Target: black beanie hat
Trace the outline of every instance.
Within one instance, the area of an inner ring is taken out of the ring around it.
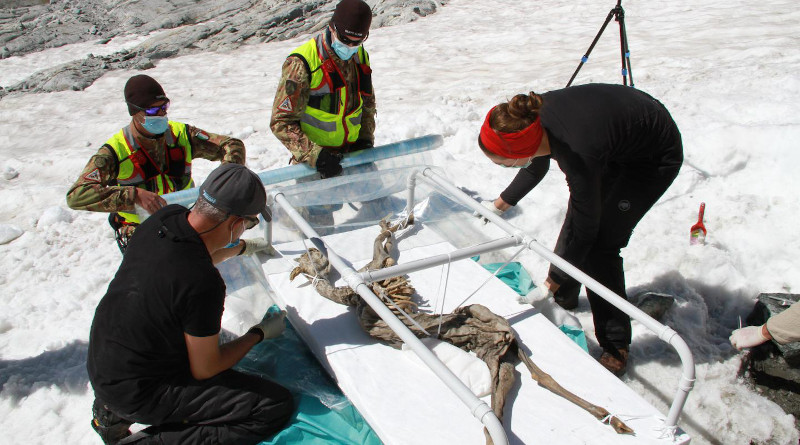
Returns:
[[[355,40],[363,39],[368,35],[369,29],[372,19],[372,12],[368,4],[361,0],[342,0],[336,7],[331,22],[335,27],[338,32]]]
[[[149,107],[155,102],[162,100],[168,100],[162,87],[156,80],[149,76],[145,75],[137,75],[130,78],[125,85],[124,92],[125,100],[128,105],[129,114],[134,115],[141,109]]]
[[[259,214],[266,206],[266,194],[263,184],[256,174],[243,165],[232,163],[225,163],[213,170],[199,188],[199,194],[214,207],[231,215],[244,216]]]

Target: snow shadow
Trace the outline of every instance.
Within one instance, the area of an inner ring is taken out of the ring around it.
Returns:
[[[738,327],[739,316],[745,315],[752,309],[753,297],[744,290],[733,290],[724,286],[709,285],[695,280],[687,280],[679,273],[673,271],[657,277],[649,284],[628,288],[627,292],[629,296],[634,296],[646,291],[664,293],[675,297],[675,302],[665,314],[661,322],[675,330],[686,342],[691,350],[696,364],[711,363],[726,359],[738,353],[730,344],[728,337],[732,331]],[[636,335],[636,329],[646,329],[634,321],[634,340],[632,346],[638,362],[659,361],[677,359],[677,355],[669,345],[657,338],[655,334],[646,334]]]
[[[57,350],[44,352],[38,356],[17,360],[0,360],[0,396],[10,398],[16,402],[30,395],[39,389],[55,386],[67,393],[81,394],[87,392],[89,380],[86,368],[86,362],[88,354],[88,342],[76,340]]]

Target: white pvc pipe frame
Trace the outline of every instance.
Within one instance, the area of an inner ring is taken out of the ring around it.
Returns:
[[[451,184],[430,168],[414,171],[409,180],[409,189],[414,188],[415,178],[420,175],[427,182],[444,189],[463,204],[498,226],[517,240],[517,244],[522,244],[574,278],[588,288],[658,335],[658,338],[672,346],[678,354],[682,363],[682,372],[676,393],[667,416],[664,421],[665,428],[677,427],[677,421],[695,381],[695,366],[692,353],[687,344],[673,329],[660,323],[629,302],[598,282],[497,215],[489,211],[479,203]],[[385,279],[383,275],[396,276],[422,269],[443,263],[433,257],[426,260],[422,260],[375,271],[368,277],[372,279]],[[413,192],[409,192],[408,209],[413,208]],[[449,256],[463,256],[458,250]]]
[[[360,274],[351,267],[329,247],[327,247],[319,235],[292,206],[280,190],[270,193],[270,200],[281,207],[300,229],[318,249],[326,255],[330,263],[342,276],[348,286],[358,293],[387,324],[417,355],[467,406],[472,414],[483,423],[496,445],[508,445],[508,440],[502,424],[487,404],[475,396],[470,389],[461,382],[390,310],[372,291]],[[265,230],[270,231],[269,226]]]
[[[485,243],[422,259],[377,270],[358,273],[345,262],[331,249],[327,247],[317,233],[292,206],[280,191],[271,193],[271,200],[283,208],[294,222],[320,251],[325,252],[331,264],[342,276],[350,287],[355,290],[442,381],[468,406],[472,414],[485,425],[495,444],[507,444],[508,440],[501,423],[488,406],[474,395],[381,301],[366,284],[471,257],[475,255],[517,245],[524,245],[648,328],[675,349],[682,361],[682,373],[674,399],[664,423],[667,428],[677,427],[677,422],[689,393],[693,387],[695,379],[695,367],[692,354],[686,342],[671,328],[663,325],[621,297],[539,243],[500,217],[494,214],[429,168],[413,171],[408,180],[407,212],[414,208],[414,193],[417,177],[434,186],[442,189],[466,206],[498,226],[511,236]],[[268,222],[266,229],[268,240],[272,229]]]

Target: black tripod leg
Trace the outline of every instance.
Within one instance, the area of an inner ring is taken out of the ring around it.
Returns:
[[[609,23],[616,13],[616,7],[610,11],[605,20],[599,31],[590,45],[586,53],[582,58],[572,76],[567,83],[566,87],[570,86],[577,75],[579,71],[582,67],[588,60],[589,56],[597,42]]]
[[[634,83],[632,73],[632,68],[630,60],[630,51],[628,46],[626,29],[624,21],[624,12],[620,6],[620,12],[618,16],[618,19],[620,31],[620,36],[622,59],[622,68],[623,84],[628,85],[626,79],[630,79],[630,86],[634,88]]]

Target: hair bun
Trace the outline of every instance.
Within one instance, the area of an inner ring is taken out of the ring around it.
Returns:
[[[515,95],[508,103],[508,112],[510,116],[516,119],[530,119],[535,120],[539,113],[543,102],[542,97],[534,92],[530,92],[528,95],[522,94]]]

